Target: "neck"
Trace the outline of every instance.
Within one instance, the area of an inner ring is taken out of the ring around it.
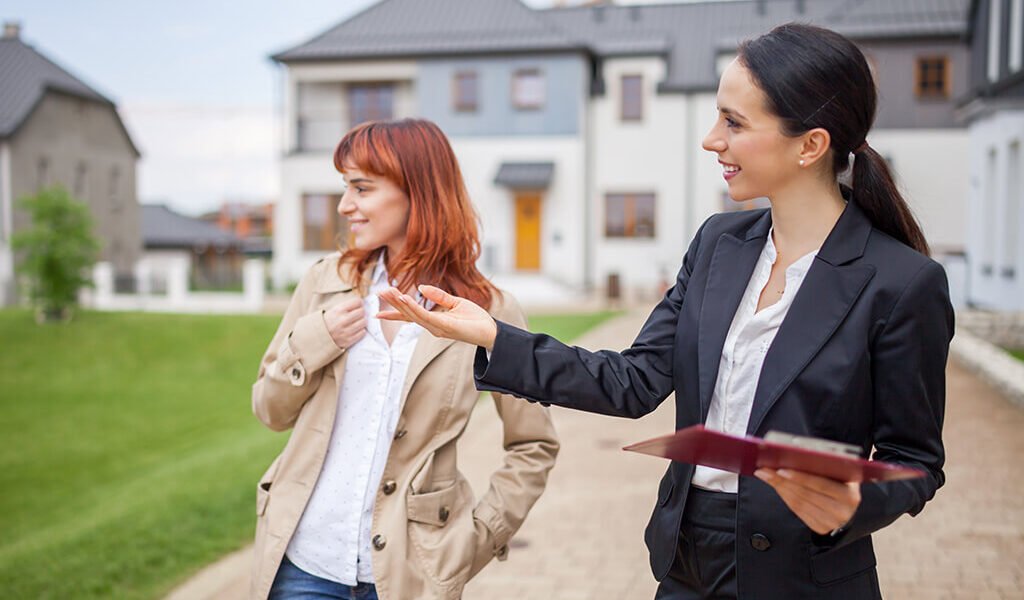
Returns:
[[[796,258],[821,247],[846,207],[837,182],[826,184],[817,183],[808,185],[797,186],[770,196],[773,228],[773,240],[780,255]]]

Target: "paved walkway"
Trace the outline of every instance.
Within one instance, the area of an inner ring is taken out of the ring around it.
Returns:
[[[508,561],[491,563],[465,590],[467,600],[514,600],[541,598],[563,600],[608,598],[646,600],[653,598],[656,584],[649,570],[641,533],[654,503],[658,479],[665,465],[660,459],[623,452],[619,449],[627,443],[671,432],[674,424],[671,398],[652,414],[634,422],[553,408],[553,414],[564,445],[547,490],[514,540]],[[883,592],[890,599],[1024,599],[1024,470],[1018,461],[1024,454],[1024,411],[1015,407],[955,364],[948,369],[948,396],[945,435],[948,457],[946,485],[918,518],[904,517],[875,537]],[[501,462],[500,423],[490,401],[477,409],[460,445],[460,464],[478,494],[486,489],[488,473]],[[246,597],[249,552],[246,548],[209,567],[173,593],[172,600],[227,600]],[[647,315],[639,311],[601,325],[578,341],[584,347],[619,349],[629,344]]]

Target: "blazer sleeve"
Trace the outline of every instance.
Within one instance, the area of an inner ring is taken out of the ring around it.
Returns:
[[[497,556],[502,560],[507,554],[506,544],[521,526],[531,508],[545,490],[549,470],[553,467],[560,447],[548,409],[535,403],[527,403],[505,394],[491,393],[503,425],[503,445],[505,452],[502,466],[491,475],[489,489],[479,500],[473,515],[488,528],[490,534],[485,555]],[[526,326],[525,317],[515,301],[507,297],[502,315],[521,328]]]
[[[334,343],[324,321],[322,310],[308,311],[314,292],[316,266],[324,267],[322,262],[317,264],[306,273],[293,295],[280,324],[261,361],[257,378],[252,389],[252,406],[254,414],[271,430],[282,431],[293,426],[303,405],[315,393],[321,382],[324,367],[342,354],[343,350]]]
[[[851,522],[846,526],[837,543],[843,545],[887,526],[904,513],[918,514],[944,483],[944,449],[941,436],[945,404],[945,370],[949,346],[954,330],[954,320],[945,272],[937,262],[929,261],[912,279],[899,298],[872,346],[874,459],[901,464],[923,470],[927,476],[914,480],[866,484],[861,487],[862,501]]]
[[[688,249],[674,285],[652,312],[631,347],[621,353],[605,350],[594,352],[578,347],[570,347],[547,335],[530,333],[499,320],[497,335],[489,361],[483,348],[478,348],[474,368],[477,386],[481,390],[501,392],[535,401],[596,413],[633,418],[638,418],[653,411],[673,390],[673,347],[679,314],[694,266],[704,230],[710,219],[700,229]]]

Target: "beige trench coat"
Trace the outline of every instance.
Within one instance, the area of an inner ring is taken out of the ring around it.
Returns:
[[[435,337],[423,331],[412,356],[401,398],[400,417],[375,502],[372,529],[374,538],[373,571],[380,600],[458,599],[466,582],[494,557],[505,560],[509,542],[542,492],[560,446],[546,408],[508,396],[493,394],[503,424],[505,462],[491,477],[489,489],[478,501],[457,466],[457,442],[479,397],[471,374],[476,347]],[[303,278],[264,357],[252,393],[253,412],[270,430],[294,429],[286,446],[257,484],[257,521],[251,589],[253,599],[266,599],[290,539],[317,481],[330,440],[338,399],[339,384],[345,370],[345,354],[330,337],[322,316],[323,310],[360,292],[337,275],[338,253],[317,262]],[[507,294],[495,302],[490,312],[503,321],[524,326],[524,317],[515,300]]]

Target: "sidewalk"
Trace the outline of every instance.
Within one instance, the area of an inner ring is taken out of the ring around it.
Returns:
[[[465,589],[466,600],[519,600],[526,597],[562,600],[609,598],[652,600],[657,585],[650,573],[642,532],[654,503],[658,480],[666,465],[661,460],[620,451],[624,444],[673,431],[673,405],[671,397],[654,413],[634,422],[555,408],[551,410],[564,445],[546,491],[511,544],[509,560],[490,564]],[[948,457],[946,485],[918,518],[904,517],[874,537],[882,589],[887,599],[1024,599],[1024,483],[1018,461],[1024,452],[1024,413],[955,364],[948,368],[948,392],[945,437]],[[477,410],[460,444],[460,465],[478,495],[487,489],[487,475],[501,462],[500,424],[491,402],[484,401]],[[242,599],[247,591],[248,549],[243,549],[206,569],[170,595],[169,600]],[[644,321],[647,313],[641,310],[607,322],[582,337],[577,343],[591,349],[627,347]]]

